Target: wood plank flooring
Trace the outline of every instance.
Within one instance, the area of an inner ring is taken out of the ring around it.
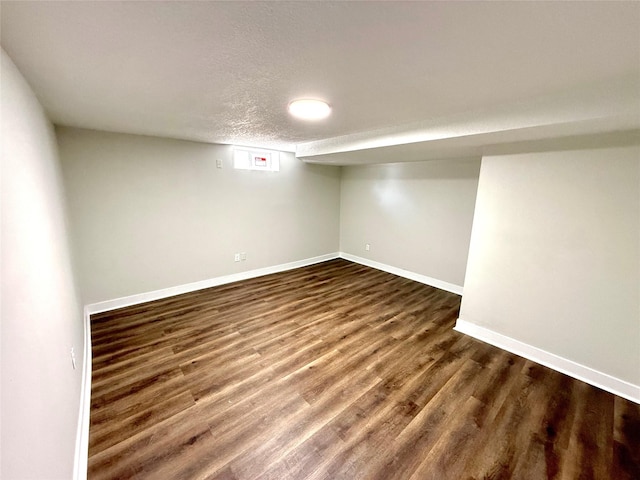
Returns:
[[[461,297],[341,259],[325,263],[92,316],[93,369],[89,462],[89,479],[218,479],[233,480],[408,479],[640,479],[640,406],[566,376],[453,331]]]

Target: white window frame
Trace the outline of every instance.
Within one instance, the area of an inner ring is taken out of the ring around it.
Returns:
[[[280,152],[271,150],[260,149],[248,147],[234,147],[233,152],[233,165],[234,169],[261,171],[279,172],[280,164]]]

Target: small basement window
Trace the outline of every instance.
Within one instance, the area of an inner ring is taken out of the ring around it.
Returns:
[[[234,147],[233,164],[235,169],[273,171],[279,171],[280,152],[275,151],[252,149],[250,148]]]

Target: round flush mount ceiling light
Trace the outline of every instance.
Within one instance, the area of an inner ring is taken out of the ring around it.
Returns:
[[[289,113],[295,117],[305,120],[320,120],[325,118],[330,115],[331,110],[330,106],[325,102],[319,100],[309,99],[299,99],[291,102],[288,107]]]

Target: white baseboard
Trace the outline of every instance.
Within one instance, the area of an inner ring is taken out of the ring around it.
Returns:
[[[91,304],[86,306],[90,314],[98,313],[166,298],[173,296],[253,278],[311,265],[340,257],[338,252],[328,254],[292,262],[238,273],[209,279],[177,286],[115,299]]]
[[[640,387],[604,373],[522,342],[483,327],[458,318],[454,330],[467,335],[545,366],[602,389],[636,403],[640,404]]]
[[[86,480],[87,476],[90,420],[91,386],[92,357],[91,346],[90,314],[86,306],[83,313],[84,329],[83,368],[82,373],[80,403],[79,414],[76,439],[73,480]]]
[[[340,252],[339,256],[344,259],[380,270],[424,284],[459,295],[463,295],[463,286],[453,284],[424,275],[413,272],[389,265],[367,259],[353,255],[344,252]]]

